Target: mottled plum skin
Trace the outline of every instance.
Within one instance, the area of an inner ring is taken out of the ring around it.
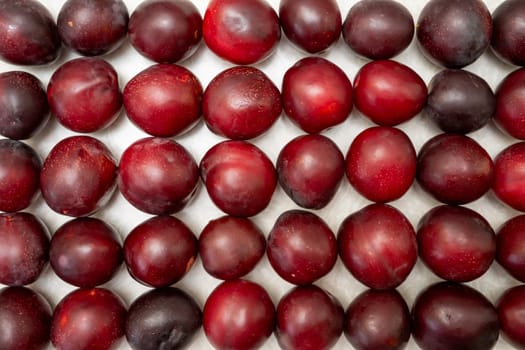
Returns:
[[[107,54],[117,49],[125,39],[128,25],[129,15],[126,5],[122,0],[67,0],[62,6],[58,15],[57,21],[58,31],[63,42],[67,46],[84,56],[95,56]]]
[[[50,63],[58,57],[61,45],[61,42],[57,27],[51,14],[41,3],[35,0],[7,0],[0,2],[0,57],[13,64],[22,65],[38,65]]]
[[[416,36],[421,50],[431,61],[448,68],[459,69],[472,63],[483,54],[489,45],[493,27],[491,14],[482,0],[430,0],[420,12],[416,27]]]
[[[271,55],[280,39],[281,30],[277,13],[265,0],[211,0],[208,4],[203,21],[203,38],[209,48],[220,57],[238,65],[249,65],[260,61]]]
[[[42,296],[36,292],[28,288],[22,287],[9,287],[0,290],[0,323],[2,326],[2,332],[0,332],[0,347],[4,350],[43,350],[47,348],[50,338],[51,316],[52,310],[47,300]]]
[[[496,260],[510,275],[521,282],[525,283],[525,215],[519,215],[508,220],[500,227],[496,236],[497,240]]]
[[[494,119],[497,125],[505,132],[511,136],[518,139],[525,140],[525,68],[520,68],[510,73],[501,81],[496,90],[496,110]]]
[[[493,51],[499,58],[508,63],[520,66],[525,66],[525,25],[522,20],[525,15],[525,2],[518,0],[505,0],[495,9],[492,15],[493,21],[493,32],[491,40],[491,47]]]
[[[148,0],[139,4],[132,14],[129,23],[128,33],[131,44],[140,54],[154,61],[161,63],[174,63],[188,58],[195,52],[202,37],[202,18],[197,8],[190,0]]]
[[[391,0],[363,0],[357,2],[349,11],[343,25],[343,36],[346,43],[351,49],[359,55],[374,60],[388,59],[397,55],[407,48],[411,42],[414,35],[414,20],[411,14],[401,3]]]
[[[412,308],[413,327],[412,333],[416,343],[420,348],[428,350],[488,350],[494,347],[499,335],[499,325],[497,312],[492,304],[481,293],[466,285],[449,282],[441,282],[428,287],[419,294]]]
[[[334,197],[344,175],[344,157],[336,144],[328,138],[322,135],[303,135],[297,137],[284,146],[279,154],[276,165],[279,183],[289,197],[299,206],[310,209],[320,209],[326,206]]]
[[[200,308],[192,297],[180,289],[165,287],[151,290],[138,297],[131,305],[126,316],[125,331],[126,339],[133,350],[140,350],[179,349],[187,346],[191,341],[201,326],[202,320],[202,314]]]
[[[501,296],[496,305],[498,314],[501,333],[504,339],[512,345],[516,349],[525,350],[525,335],[523,332],[525,325],[525,286],[516,286],[505,291]]]
[[[0,73],[0,135],[17,140],[21,140],[30,138],[43,128],[49,117],[50,109],[47,100],[46,92],[42,83],[36,76],[22,71],[9,71]]]
[[[337,41],[341,33],[342,27],[342,20],[340,11],[336,0],[281,0],[279,4],[279,18],[284,33],[291,42],[301,49],[311,54],[321,52],[329,48],[333,43]]]
[[[525,212],[525,142],[520,142],[509,146],[499,153],[494,160],[494,178],[492,188],[495,195],[503,202],[514,209]]]

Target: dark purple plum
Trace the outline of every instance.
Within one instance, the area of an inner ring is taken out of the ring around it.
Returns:
[[[525,284],[525,215],[518,215],[508,220],[500,227],[496,236],[497,240],[496,260],[509,274],[521,282]]]
[[[525,24],[522,19],[525,17],[525,2],[518,0],[506,0],[501,2],[492,14],[493,20],[493,32],[491,42],[491,46],[496,55],[506,62],[520,66],[525,66]]]
[[[521,68],[513,71],[503,78],[496,90],[496,106],[495,119],[496,125],[511,136],[518,139],[525,140],[525,68]]]
[[[502,336],[506,340],[516,349],[525,350],[525,335],[523,332],[525,325],[525,286],[521,285],[507,289],[500,297],[497,303],[497,308]]]

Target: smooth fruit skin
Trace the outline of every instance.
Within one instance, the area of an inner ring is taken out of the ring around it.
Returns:
[[[28,288],[22,287],[8,287],[0,290],[0,323],[2,327],[0,334],[0,348],[4,350],[43,350],[47,348],[50,339],[51,315],[52,310],[47,300],[42,296],[36,292]]]
[[[520,142],[509,146],[499,153],[494,160],[494,178],[492,188],[495,195],[503,202],[513,208],[520,211],[525,211],[525,142]]]
[[[496,236],[497,240],[496,260],[509,274],[521,282],[525,283],[525,215],[518,215],[508,220],[500,227]]]
[[[340,256],[345,266],[356,279],[370,288],[377,289],[387,289],[394,288],[401,284],[407,277],[416,263],[417,257],[417,243],[414,229],[406,217],[395,208],[385,204],[371,204],[348,216],[341,224],[337,235]]]
[[[211,0],[208,4],[203,21],[203,37],[206,44],[216,55],[237,65],[248,65],[258,62],[271,55],[280,39],[281,30],[277,13],[265,0]]]
[[[277,323],[275,332],[280,348],[286,350],[327,350],[332,348],[339,338],[343,330],[343,323],[344,311],[339,301],[330,293],[314,285],[307,285],[293,288],[282,297],[277,307]]]
[[[414,35],[414,19],[408,10],[400,2],[389,0],[363,0],[357,2],[349,11],[344,22],[342,31],[345,43],[356,53],[367,58],[375,60],[388,59],[397,55],[407,48],[411,42]]]
[[[193,54],[197,49],[202,37],[202,19],[197,7],[189,0],[148,0],[139,4],[132,14],[129,22],[128,33],[131,44],[140,54],[154,61],[161,63],[173,63],[184,60]]]
[[[61,42],[57,27],[50,12],[39,2],[35,0],[6,0],[0,2],[0,57],[13,64],[22,65],[39,65],[49,63],[55,60],[58,56]]]
[[[245,140],[257,137],[267,131],[279,117],[282,110],[280,93],[278,89],[268,77],[263,72],[256,68],[247,66],[235,66],[220,73],[208,84],[203,96],[203,117],[209,129],[219,135],[236,140]]]
[[[285,72],[282,85],[282,98],[284,111],[289,118],[305,132],[314,134],[339,124],[346,120],[352,109],[352,85],[345,72],[336,65],[321,57],[306,57],[297,62]]]
[[[407,347],[411,332],[411,319],[409,309],[405,301],[396,289],[389,290],[366,290],[356,297],[350,304],[345,313],[344,333],[346,338],[356,350],[401,350]]]
[[[416,152],[412,143],[406,134],[401,130],[389,127],[372,127],[361,132],[352,142],[346,156],[346,174],[349,181],[356,190],[366,198],[375,202],[385,203],[399,198],[409,189],[415,178],[417,161]]]
[[[29,73],[21,71],[9,71],[0,73],[0,135],[4,136],[11,139],[20,140],[27,139],[31,137],[41,130],[49,118],[50,111],[47,99],[47,94],[41,81],[35,76]]]
[[[525,2],[518,0],[505,0],[492,12],[493,24],[493,31],[491,41],[491,47],[494,53],[501,59],[508,63],[520,66],[525,66],[525,25],[522,20],[525,15]]]
[[[295,138],[286,144],[280,151],[276,164],[279,183],[287,195],[299,206],[310,209],[320,209],[326,206],[334,197],[344,175],[344,157],[336,144],[327,137],[320,135],[303,135]]]
[[[126,5],[122,0],[67,0],[62,6],[58,15],[57,21],[58,31],[64,44],[80,54],[84,56],[94,56],[103,55],[114,51],[120,46],[126,37],[129,15]]]
[[[135,350],[143,350],[176,349],[183,348],[188,345],[201,326],[202,320],[202,314],[200,308],[192,297],[181,290],[176,288],[158,288],[146,292],[138,297],[131,305],[127,314],[125,326],[125,334],[129,345]]]
[[[54,310],[51,328],[51,342],[57,350],[106,350],[115,346],[120,339],[124,336],[126,308],[119,296],[104,288],[96,288],[92,289],[77,289],[71,292],[60,301]]]
[[[150,135],[161,137],[172,137],[180,134],[190,129],[197,122],[201,115],[202,87],[197,78],[186,68],[173,64],[156,64],[140,72],[127,83],[123,92],[123,103],[128,117],[138,127]]]
[[[488,350],[494,347],[499,335],[499,325],[497,312],[492,304],[478,291],[466,285],[449,282],[442,282],[433,285],[420,292],[412,308],[413,327],[412,332],[415,342],[421,348],[427,350]]]
[[[290,41],[308,53],[319,53],[327,49],[338,40],[342,29],[342,20],[340,11],[336,0],[281,0],[279,4],[279,18],[284,33]]]
[[[513,137],[518,139],[525,140],[525,68],[520,68],[510,73],[501,81],[496,90],[496,110],[494,119],[497,125],[504,131]]]
[[[243,279],[224,282],[214,289],[207,299],[203,311],[203,326],[206,337],[216,350],[229,350],[259,349],[271,335],[275,326],[275,308],[267,292],[260,285]]]
[[[525,336],[523,332],[525,325],[525,286],[522,285],[511,288],[505,291],[499,299],[496,306],[498,314],[501,333],[504,339],[512,345],[516,349],[525,349]]]
[[[418,114],[423,108],[425,104],[427,96],[427,88],[425,83],[419,75],[409,67],[400,63],[389,60],[380,60],[370,62],[363,66],[356,75],[354,82],[354,102],[357,109],[376,124],[383,126],[394,126],[409,120]]]

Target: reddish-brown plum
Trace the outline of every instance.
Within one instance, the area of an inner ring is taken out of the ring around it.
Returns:
[[[496,90],[496,110],[494,118],[497,125],[508,134],[518,139],[525,140],[525,68],[520,68],[510,73],[501,81]]]
[[[345,314],[344,333],[346,338],[356,350],[402,350],[406,347],[410,337],[411,329],[411,321],[409,309],[404,299],[394,288],[390,290],[368,290],[362,293],[355,298],[348,307]]]
[[[114,189],[117,172],[117,168],[113,156],[109,150],[101,141],[89,136],[71,136],[57,143],[50,152],[44,162],[40,177],[40,186],[43,197],[50,208],[61,214],[71,216],[86,216],[98,210],[106,204]]]
[[[180,220],[171,216],[156,216],[138,225],[128,234],[124,242],[124,257],[128,270],[132,277],[143,284],[157,288],[171,285],[180,280],[192,267],[197,257],[198,247],[197,239],[190,229]]]
[[[297,137],[284,146],[279,154],[276,165],[279,183],[289,197],[298,205],[304,208],[315,209],[323,208],[331,201],[340,185],[344,172],[344,157],[336,144],[328,138],[322,135],[303,135]]]
[[[76,132],[87,133],[97,131],[110,125],[117,117],[122,107],[122,95],[120,91],[117,73],[109,63],[99,58],[78,58],[69,61],[60,66],[52,75],[47,88],[47,94],[49,105],[53,114],[62,125]]]
[[[249,217],[257,214],[267,207],[273,195],[277,182],[276,171],[270,159],[257,147],[244,141],[223,141],[207,151],[200,163],[200,172],[208,193],[215,205],[224,212],[232,216]]]
[[[478,291],[466,285],[449,282],[441,282],[428,287],[419,294],[412,308],[413,329],[412,333],[416,343],[421,349],[430,350],[488,350],[494,347],[499,335],[498,315],[493,305]]]
[[[525,215],[519,215],[506,221],[500,228],[496,237],[497,241],[496,258],[497,262],[512,276],[521,282],[525,283]]]
[[[50,110],[48,105],[46,92],[42,83],[36,76],[22,71],[9,71],[0,73],[0,135],[17,140],[27,139],[33,136],[44,126],[48,119]]]
[[[147,0],[140,3],[133,12],[129,21],[128,34],[131,45],[142,55],[154,61],[161,63],[172,63],[180,61],[190,56],[195,52],[202,37],[202,18],[197,8],[190,0]]]
[[[0,142],[0,211],[9,212],[14,212],[22,210],[28,207],[34,200],[38,193],[39,187],[39,179],[41,168],[41,162],[37,153],[29,146],[22,142],[3,138]]]
[[[78,287],[91,288],[109,281],[115,275],[123,260],[123,256],[120,238],[115,230],[100,219],[84,217],[75,219],[64,224],[55,232],[51,239],[49,255],[50,264],[56,274],[65,281]]]
[[[263,256],[266,248],[266,240],[264,235],[260,229],[249,219],[229,216],[225,216],[211,221],[204,227],[199,237],[199,254],[204,268],[208,273],[216,278],[227,280],[235,279],[242,277],[251,271]]]
[[[375,289],[387,289],[394,288],[401,284],[408,276],[417,261],[417,245],[415,231],[406,217],[395,208],[385,204],[371,204],[348,216],[341,225],[338,232],[338,243],[340,256],[345,266],[357,280],[369,287]]]
[[[201,326],[202,312],[193,298],[182,290],[175,288],[158,288],[147,292],[138,297],[131,305],[127,314],[125,328],[126,339],[133,350],[181,349],[188,345]]]
[[[497,309],[501,334],[515,349],[525,349],[525,335],[523,331],[525,324],[525,286],[521,285],[506,290],[500,298],[497,304]]]
[[[207,299],[203,311],[203,326],[205,334],[216,350],[225,350],[258,349],[271,336],[275,325],[275,308],[267,292],[258,284],[245,280],[233,280],[224,282],[214,289]]]
[[[208,128],[217,134],[231,139],[240,140],[250,139],[261,135],[271,127],[280,115],[282,110],[280,94],[279,90],[267,76],[257,68],[246,66],[236,66],[223,71],[208,84],[203,96],[203,116]]]
[[[290,41],[308,53],[319,53],[329,48],[332,44],[338,40],[341,33],[342,25],[342,20],[340,11],[336,0],[281,0],[279,4],[279,18],[284,33]]]
[[[328,350],[334,346],[342,333],[343,329],[343,325],[344,311],[339,301],[330,293],[314,285],[307,285],[293,288],[282,297],[277,307],[276,326],[276,335],[280,348],[284,350]]]
[[[495,258],[496,250],[496,236],[489,223],[479,214],[471,209],[455,206],[442,205],[434,208],[427,212],[421,219],[418,225],[417,238],[419,256],[428,268],[438,276],[446,280],[457,282],[467,282],[478,278],[487,271]]]
[[[346,43],[350,48],[358,54],[373,60],[384,59],[388,59],[397,55],[407,48],[411,42],[414,35],[414,20],[411,14],[401,3],[391,0],[363,0],[357,2],[348,13],[343,26],[343,36]]]
[[[492,186],[492,190],[500,200],[516,210],[525,211],[525,142],[520,142],[509,146],[500,152],[496,157],[494,161],[494,178]]]
[[[411,186],[415,178],[417,161],[416,152],[412,143],[408,137],[403,131],[389,127],[373,127],[363,131],[355,138],[350,146],[346,156],[346,175],[353,187],[366,198],[375,202],[388,202],[400,198]]]
[[[169,214],[179,211],[184,208],[195,192],[199,182],[199,171],[196,163],[192,156],[182,145],[170,139],[149,137],[139,140],[130,145],[122,154],[119,165],[118,186],[121,193],[131,204],[140,210],[148,213],[158,215]]]
[[[36,281],[47,264],[49,257],[49,237],[47,228],[39,219],[30,213],[19,212],[17,213],[8,213],[0,214],[0,283],[7,285],[26,285]]]
[[[303,130],[309,133],[317,133],[341,123],[346,120],[352,109],[352,85],[345,72],[332,62],[320,57],[307,57],[300,60],[287,70],[283,78],[282,89],[283,109],[288,117]]]
[[[203,38],[208,47],[218,56],[235,64],[244,65],[252,64],[262,60],[272,53],[280,39],[281,30],[277,13],[265,0],[212,0],[208,3],[203,22]]]
[[[198,120],[201,114],[202,86],[196,77],[188,70],[182,66],[171,64],[157,64],[140,72],[127,83],[123,92],[123,102],[127,115],[134,124],[147,133],[159,137],[170,137],[178,135],[191,128]]]
[[[354,83],[354,100],[357,109],[376,124],[383,126],[394,126],[409,120],[418,114],[423,108],[425,104],[427,96],[427,88],[425,83],[419,75],[409,67],[400,63],[389,60],[380,60],[370,62],[363,66],[356,75]]]
[[[51,316],[51,308],[47,300],[42,296],[29,288],[19,287],[11,287],[0,289],[0,323],[2,327],[0,334],[0,348],[4,350],[43,350],[47,348],[50,338]]]
[[[120,46],[126,36],[128,24],[129,16],[127,8],[125,4],[122,0],[67,0],[62,6],[58,15],[57,21],[58,31],[64,44],[84,56],[94,56],[106,54],[112,52]]]
[[[49,63],[55,60],[58,56],[61,42],[57,27],[51,14],[42,3],[35,0],[8,0],[4,1],[0,1],[0,57],[11,63],[21,65],[37,65]]]
[[[466,136],[455,134],[440,134],[430,139],[423,145],[418,154],[417,171],[416,177],[421,187],[439,201],[449,204],[463,204],[471,202],[479,198],[491,188],[494,171],[494,165],[490,156],[476,141]]]
[[[525,15],[525,3],[520,0],[505,0],[496,8],[492,14],[493,22],[493,31],[491,41],[491,47],[498,57],[509,63],[521,66],[525,66],[525,25],[522,20]]]
[[[126,308],[119,296],[106,289],[100,288],[92,289],[77,289],[68,294],[59,302],[54,311],[51,326],[51,342],[57,350],[106,350],[114,347],[124,335],[126,312]]]

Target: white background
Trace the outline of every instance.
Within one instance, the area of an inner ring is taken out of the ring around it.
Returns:
[[[315,212],[326,221],[335,233],[345,217],[370,203],[352,189],[345,178],[332,202],[325,208]],[[117,191],[107,206],[94,215],[115,226],[123,239],[131,229],[150,217],[130,205]],[[365,287],[354,279],[339,260],[333,271],[316,283],[336,296],[345,308]],[[127,146],[146,135],[127,120],[123,112],[118,120],[106,130],[91,134],[104,142],[118,159]],[[191,203],[176,216],[184,221],[197,236],[209,220],[224,215],[213,205],[202,185]],[[272,56],[256,66],[267,74],[279,88],[285,71],[305,54],[290,44],[284,36]],[[274,163],[281,149],[289,140],[303,133],[283,115],[269,131],[252,142],[261,148]],[[154,63],[136,53],[127,40],[117,51],[105,57],[118,71],[121,88],[135,75]],[[195,55],[181,63],[195,74],[205,88],[213,77],[232,65],[216,56],[202,43]],[[209,276],[198,259],[193,268],[176,286],[191,294],[202,308],[208,295],[220,281]],[[415,227],[425,211],[438,204],[415,183],[405,196],[391,204],[402,211]],[[495,263],[486,274],[469,284],[495,302],[505,289],[518,283]],[[354,109],[350,117],[342,124],[323,133],[337,143],[345,155],[355,135],[373,124]],[[260,283],[270,294],[275,304],[292,286],[277,275],[264,257],[247,279]],[[466,69],[483,77],[494,90],[506,74],[517,68],[501,63],[491,52],[487,52]],[[210,132],[202,121],[191,132],[174,138],[187,148],[198,163],[207,150],[222,139]],[[480,212],[496,230],[504,221],[518,213],[501,204],[491,192],[467,206]],[[367,61],[354,55],[341,39],[322,55],[342,68],[352,81],[358,71]],[[48,266],[38,281],[30,286],[44,295],[54,307],[63,296],[75,288],[60,280]],[[43,131],[26,142],[33,147],[43,159],[54,145],[61,139],[74,134],[52,119]],[[286,210],[298,208],[278,187],[268,208],[252,219],[267,234],[278,216]],[[420,289],[438,280],[419,260],[408,279],[398,288],[410,307]],[[503,134],[494,124],[490,124],[471,135],[494,157],[505,147],[517,141]],[[426,83],[441,69],[427,61],[418,50],[415,39],[409,48],[394,59],[409,66],[421,75]],[[104,286],[118,293],[128,305],[139,295],[150,289],[133,280],[123,266],[117,276]],[[427,139],[439,133],[438,129],[419,114],[414,119],[399,126],[412,139],[417,151]],[[0,62],[0,71],[25,70],[38,76],[46,87],[52,73],[63,62],[79,56],[64,48],[59,60],[51,65],[36,67],[21,67]],[[49,227],[51,233],[71,218],[53,213],[40,197],[28,210],[41,217]],[[416,20],[427,0],[404,0],[404,4]],[[190,349],[212,349],[201,329],[190,345]],[[55,18],[65,0],[42,0]],[[343,19],[356,0],[338,0]],[[343,335],[333,349],[347,349],[351,347]],[[264,345],[262,349],[279,349],[273,335]],[[131,14],[141,0],[124,0]],[[203,16],[208,1],[193,0]],[[485,0],[491,13],[502,0]],[[501,338],[497,345],[497,349],[511,349]],[[277,11],[279,0],[269,0]],[[412,339],[407,349],[418,349]],[[118,349],[129,349],[124,340]]]

